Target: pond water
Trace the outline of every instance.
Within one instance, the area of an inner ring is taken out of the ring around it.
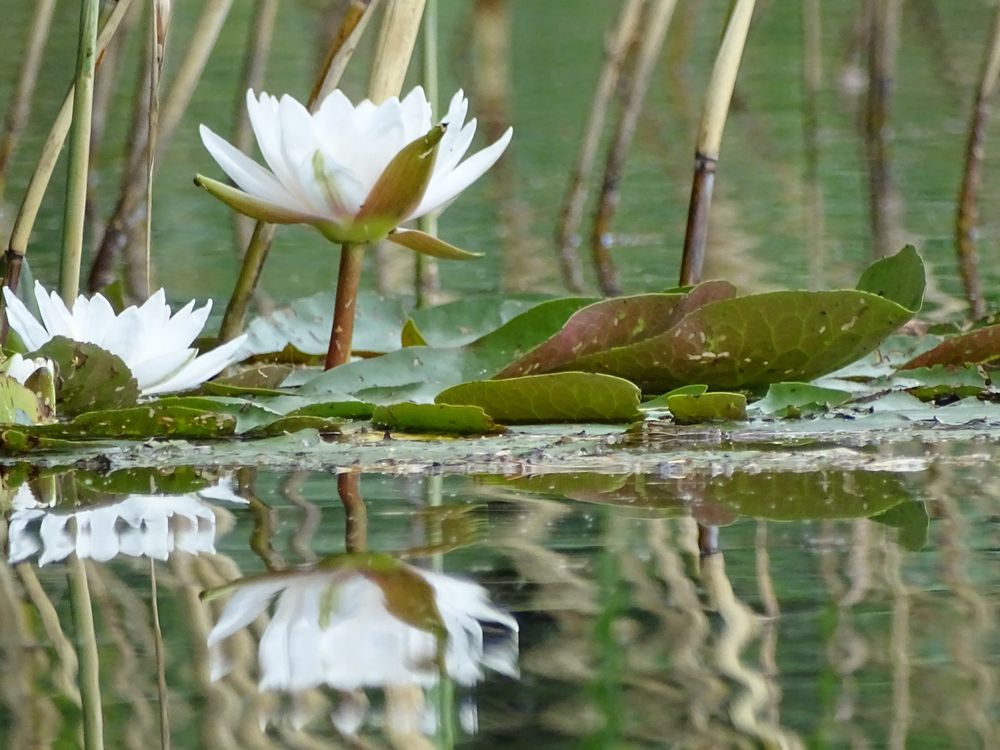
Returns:
[[[498,448],[473,441],[306,446],[279,454],[236,447],[132,446],[120,465],[162,468],[111,474],[103,452],[67,471],[0,458],[0,748],[224,748],[660,748],[991,748],[1000,745],[999,453],[989,428],[964,438],[926,428],[917,439],[906,425],[830,437],[822,424],[775,443],[767,427],[741,447],[696,430],[671,430],[650,443],[606,443],[553,460],[553,437],[518,434]],[[817,184],[808,184],[800,82],[803,46],[799,3],[760,3],[725,140],[712,226],[709,275],[730,277],[744,289],[851,285],[871,256],[864,143],[857,116],[864,90],[856,3],[823,3]],[[509,96],[502,117],[517,129],[502,183],[484,180],[443,214],[440,235],[458,245],[488,250],[482,263],[441,265],[444,289],[457,295],[561,288],[551,239],[616,5],[605,0],[442,2],[442,89],[467,88],[476,111],[478,68],[472,7],[504,7],[510,24]],[[894,241],[914,241],[930,269],[927,310],[933,315],[958,310],[951,229],[967,118],[992,7],[965,2],[960,13],[936,0],[906,2],[893,102]],[[673,286],[679,264],[697,115],[728,0],[679,3],[621,186],[613,252],[629,292]],[[189,184],[196,170],[219,176],[196,136],[199,121],[230,133],[238,71],[253,4],[239,0],[157,176],[154,264],[172,298],[228,297],[237,269],[228,212]],[[31,122],[5,188],[5,221],[18,200],[72,69],[77,5],[59,2]],[[282,231],[262,283],[279,303],[330,288],[335,270],[329,247],[312,232]],[[285,0],[266,79],[271,93],[307,91],[321,2]],[[110,209],[121,158],[134,62],[126,53],[106,139],[97,152],[98,212]],[[33,271],[50,286],[57,277],[63,178],[58,171],[30,248]],[[996,124],[989,128],[979,240],[988,259],[1000,231],[1000,164]],[[21,49],[33,3],[0,0],[0,46]],[[179,49],[198,22],[199,3],[176,3],[173,44]],[[355,95],[364,89],[365,48],[345,83]],[[987,296],[996,302],[1000,264],[983,262]],[[0,102],[14,86],[12,71],[0,77]],[[461,467],[462,455],[493,450]]]
[[[189,471],[48,473],[14,489],[17,473],[9,474],[4,527],[7,554],[0,565],[3,679],[0,743],[3,748],[68,747],[81,740],[87,706],[101,706],[105,747],[158,747],[162,711],[173,747],[548,747],[806,747],[980,748],[996,747],[999,583],[996,466],[962,459],[985,448],[963,443],[894,464],[869,460],[870,468],[691,470],[669,453],[656,474],[399,475],[250,471],[214,477]],[[444,680],[438,676],[431,632],[443,622],[449,635]],[[388,606],[375,606],[355,589],[380,586]]]

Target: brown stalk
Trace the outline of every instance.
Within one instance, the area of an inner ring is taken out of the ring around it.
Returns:
[[[628,150],[634,136],[655,63],[660,54],[677,0],[654,0],[647,8],[633,68],[621,113],[607,153],[604,172],[597,200],[597,206],[591,233],[591,245],[599,287],[603,294],[611,296],[622,293],[618,273],[610,256],[610,228],[619,200],[619,187]]]
[[[21,69],[17,84],[12,94],[4,123],[4,128],[0,141],[0,197],[4,195],[7,172],[11,160],[30,115],[33,96],[55,6],[55,0],[35,0],[35,11],[29,26],[30,32],[21,62]]]
[[[978,214],[977,199],[982,177],[986,134],[991,112],[992,99],[1000,76],[1000,5],[994,12],[994,21],[987,44],[980,81],[976,93],[966,141],[964,170],[958,196],[955,228],[956,246],[960,274],[970,310],[974,318],[982,317],[986,311],[979,274],[975,237]]]
[[[220,343],[231,340],[241,333],[249,304],[257,288],[262,270],[272,243],[276,229],[273,225],[258,221],[246,250],[234,290],[227,305],[220,328],[219,337]],[[343,25],[351,31],[340,30],[331,43],[332,51],[325,57],[328,67],[320,71],[317,80],[324,81],[319,88],[320,92],[335,88],[357,44],[357,38],[378,3],[353,0],[352,5],[359,7],[363,12],[360,17],[348,12]],[[310,99],[307,103],[307,109],[313,110],[320,99]]]
[[[679,283],[683,285],[696,284],[701,278],[704,261],[710,209],[723,132],[756,0],[736,0],[729,18],[708,86],[695,157],[695,163]]]
[[[340,261],[331,334],[328,351],[325,362],[325,370],[347,363],[350,359],[356,310],[356,303],[364,257],[364,245],[345,243],[341,249]]]
[[[605,46],[604,59],[578,155],[567,188],[556,232],[556,246],[564,285],[573,293],[582,293],[584,289],[583,272],[577,252],[580,244],[579,227],[582,220],[587,194],[587,185],[594,168],[607,113],[610,107],[612,97],[619,84],[629,48],[635,41],[646,0],[625,0],[612,32]]]
[[[367,550],[367,510],[360,492],[360,474],[355,472],[339,473],[337,481],[338,493],[345,511],[345,548],[348,553],[362,552]]]
[[[901,15],[901,0],[876,0],[869,3],[869,15],[870,32],[868,40],[869,81],[865,117],[865,145],[868,170],[868,188],[873,257],[877,259],[889,256],[897,247],[898,221],[891,167],[891,149],[892,135],[890,119],[891,100]]]

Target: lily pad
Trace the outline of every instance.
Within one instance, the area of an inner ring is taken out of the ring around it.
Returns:
[[[555,333],[575,311],[593,301],[586,298],[566,298],[544,302],[519,315],[498,329],[463,347],[438,348],[415,346],[367,360],[353,362],[322,373],[302,385],[297,392],[299,396],[330,401],[357,399],[376,404],[389,404],[407,401],[430,404],[436,395],[446,388],[460,383],[490,378],[512,361],[522,357]]]
[[[316,430],[321,436],[340,434],[340,421],[337,419],[319,416],[303,415],[289,415],[271,421],[253,428],[243,433],[243,437],[254,439],[294,433],[304,430]]]
[[[493,296],[479,296],[412,311],[407,323],[419,333],[423,345],[439,347],[450,347],[466,345],[499,328],[511,320],[550,298],[534,295],[497,295]]]
[[[948,338],[933,348],[909,360],[899,370],[907,370],[940,365],[949,366],[962,366],[968,364],[985,364],[992,363],[1000,357],[1000,325],[992,325]]]
[[[916,551],[925,547],[928,541],[929,527],[929,517],[924,503],[915,501],[908,501],[894,506],[886,511],[871,518],[872,520],[890,527],[898,529],[897,542],[904,548],[911,551]]]
[[[376,406],[372,418],[372,423],[379,428],[404,432],[439,433],[460,435],[501,433],[505,430],[478,406],[437,404],[400,403],[388,406]]]
[[[677,394],[667,398],[667,406],[673,416],[674,421],[679,424],[691,424],[709,421],[739,421],[747,419],[747,403],[746,396],[740,393],[714,392],[699,394]]]
[[[640,417],[638,410],[640,393],[634,384],[622,379],[600,374],[568,372],[498,380],[488,380],[465,383],[444,390],[434,399],[437,404],[477,405],[497,422],[508,424],[527,424],[561,422],[628,422]]]
[[[763,387],[782,380],[809,380],[840,368],[873,350],[888,335],[916,313],[915,302],[923,295],[923,266],[911,247],[879,263],[862,277],[863,288],[822,292],[788,291],[759,294],[695,304],[703,284],[689,292],[691,310],[673,326],[649,336],[644,328],[629,340],[623,327],[610,336],[620,336],[603,348],[609,334],[599,333],[588,339],[575,336],[568,340],[562,331],[545,344],[500,372],[503,377],[535,372],[575,370],[607,373],[633,381],[645,392],[660,393],[682,385],[701,382],[714,389]],[[885,281],[898,271],[898,284]]]
[[[693,384],[674,389],[662,395],[644,402],[640,404],[639,409],[644,412],[667,410],[669,397],[683,395],[699,396],[707,392],[708,386],[701,384]]]
[[[161,406],[150,405],[121,409],[87,412],[66,423],[55,423],[21,427],[7,432],[20,432],[30,437],[64,440],[175,438],[194,439],[207,439],[233,435],[237,421],[233,416],[179,406]]]
[[[138,383],[125,363],[117,356],[93,344],[74,341],[62,336],[55,336],[31,356],[50,358],[57,365],[56,388],[59,415],[72,416],[90,411],[123,408],[135,405],[139,396]]]
[[[846,391],[822,387],[806,383],[784,382],[771,385],[765,397],[751,406],[751,410],[766,415],[781,417],[792,417],[801,416],[803,412],[822,411],[833,406],[838,406],[853,398],[853,394]]]

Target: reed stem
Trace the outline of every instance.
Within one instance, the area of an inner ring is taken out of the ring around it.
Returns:
[[[30,32],[22,59],[21,70],[15,90],[12,94],[4,124],[3,134],[0,138],[0,198],[5,192],[7,173],[11,160],[30,115],[33,97],[55,7],[55,0],[35,0],[35,11],[29,26]]]
[[[822,202],[823,198],[819,177],[819,93],[822,81],[822,34],[820,0],[804,0],[802,14],[802,93],[803,99],[802,120],[804,151],[803,190],[803,211],[807,237],[808,249],[809,284],[811,288],[824,288],[825,258]]]
[[[74,105],[75,86],[71,85],[70,89],[49,133],[14,222],[5,257],[7,264],[5,283],[9,288],[16,290],[29,239],[43,198],[70,127]],[[100,63],[104,53],[130,7],[132,0],[119,0],[105,23],[97,40],[96,64]],[[6,315],[3,319],[4,339],[7,330]]]
[[[626,0],[622,7],[604,52],[604,59],[576,162],[570,176],[556,232],[556,246],[563,282],[567,289],[578,294],[584,291],[583,272],[577,252],[580,244],[579,227],[582,220],[587,196],[587,188],[595,163],[612,97],[621,79],[628,52],[639,32],[643,8],[647,0]]]
[[[69,137],[69,157],[62,252],[60,272],[60,293],[68,308],[72,306],[79,290],[79,281],[82,258],[91,133],[91,126],[97,34],[100,5],[100,0],[81,0],[81,10],[73,114]]]
[[[364,261],[364,245],[345,243],[341,249],[340,261],[331,333],[328,351],[325,362],[325,370],[350,362],[357,298]]]
[[[978,268],[978,258],[975,240],[975,231],[978,220],[977,200],[982,177],[986,135],[991,112],[992,101],[1000,75],[1000,5],[994,12],[994,21],[987,44],[979,85],[977,89],[966,141],[964,170],[958,197],[955,231],[959,270],[970,311],[974,318],[982,317],[986,311]]]
[[[870,4],[868,47],[869,78],[867,103],[865,117],[865,141],[868,171],[868,181],[873,257],[877,259],[886,257],[897,249],[897,215],[890,156],[892,137],[890,120],[892,91],[901,15],[901,0],[879,0]]]
[[[219,341],[223,342],[231,340],[240,334],[243,327],[247,309],[257,287],[276,230],[274,226],[261,222],[257,222],[245,254],[236,285],[227,305],[220,328]],[[356,47],[357,38],[355,34],[367,24],[368,18],[378,2],[366,3],[355,1],[354,5],[363,5],[363,14],[360,18],[348,13],[342,26],[351,28],[350,32],[339,31],[332,40],[331,49],[325,59],[325,68],[320,71],[317,80],[323,82],[319,87],[313,86],[313,95],[335,87]],[[320,100],[311,95],[306,107],[312,111]]]
[[[84,562],[75,553],[66,560],[70,599],[79,652],[79,677],[83,719],[84,750],[104,750],[103,717],[99,671],[99,656],[87,570]]]
[[[440,104],[439,89],[438,48],[438,0],[427,0],[423,18],[422,63],[422,77],[424,89],[433,112],[438,113]],[[418,252],[415,256],[415,303],[418,308],[426,306],[440,289],[440,281],[437,261]],[[417,220],[419,230],[437,236],[438,222],[438,212],[429,212]]]
[[[166,678],[166,655],[159,615],[156,561],[151,557],[149,561],[150,579],[150,597],[153,641],[156,667],[157,686],[159,709],[160,750],[170,750],[171,745],[170,738],[169,697]]]
[[[659,57],[677,0],[652,0],[644,17],[634,67],[619,119],[607,153],[603,178],[597,199],[597,206],[591,233],[591,246],[599,285],[603,294],[611,296],[621,293],[621,286],[617,271],[610,256],[610,228],[619,199],[618,193],[626,157],[636,129],[656,61]]]
[[[756,0],[735,0],[715,62],[706,94],[705,108],[703,112],[695,155],[695,162],[679,285],[697,284],[701,279],[707,240],[709,215],[723,132]]]

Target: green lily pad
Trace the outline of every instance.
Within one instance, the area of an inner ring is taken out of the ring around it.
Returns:
[[[66,423],[55,423],[21,427],[15,430],[31,437],[64,440],[175,438],[192,439],[207,439],[233,435],[237,420],[232,416],[188,407],[171,405],[161,406],[155,403],[124,409],[87,412]]]
[[[93,344],[79,342],[57,335],[30,356],[50,358],[57,366],[56,385],[58,412],[61,416],[72,416],[90,411],[130,407],[137,402],[139,395],[138,383],[124,362],[117,356]]]
[[[671,413],[675,422],[679,424],[691,424],[709,421],[738,421],[747,419],[747,403],[746,396],[740,393],[712,392],[698,395],[692,394],[677,394],[667,398],[667,406]]]
[[[511,320],[550,298],[534,295],[495,295],[491,296],[479,296],[412,311],[403,331],[411,326],[411,343],[403,345],[428,345],[438,347],[452,347],[466,345],[499,328]],[[414,328],[417,336],[412,336]]]
[[[477,406],[437,404],[399,403],[387,406],[376,406],[372,418],[373,425],[379,428],[404,432],[431,433],[439,433],[460,435],[481,434],[495,434],[504,432],[504,428],[496,423],[483,409]]]
[[[414,346],[370,359],[350,363],[322,373],[302,385],[297,392],[297,396],[326,401],[357,399],[376,404],[391,404],[406,401],[429,403],[444,389],[460,383],[491,378],[509,363],[529,352],[556,332],[574,312],[592,301],[586,298],[566,298],[544,302],[517,316],[496,330],[465,346],[441,348]]]
[[[668,401],[670,397],[680,395],[688,395],[697,396],[706,393],[708,389],[707,385],[699,384],[693,384],[686,386],[682,386],[657,397],[641,403],[639,409],[644,412],[659,411],[668,409]]]
[[[303,415],[288,415],[255,427],[243,433],[243,437],[251,439],[270,437],[298,432],[305,429],[316,430],[321,436],[340,434],[340,420],[321,416]]]
[[[955,367],[940,365],[900,370],[892,380],[893,384],[904,383],[917,383],[911,387],[907,387],[907,391],[923,401],[939,401],[943,399],[960,399],[977,396],[986,391],[988,384],[985,374],[976,366]]]
[[[436,404],[476,405],[498,422],[508,424],[527,424],[561,422],[625,422],[637,419],[640,393],[636,386],[625,380],[601,374],[568,372],[498,380],[475,381],[461,384],[442,391],[435,399]]]
[[[690,383],[704,383],[711,389],[756,388],[787,380],[809,380],[840,368],[873,350],[888,335],[915,314],[923,289],[922,263],[911,247],[879,263],[862,277],[862,289],[819,292],[786,291],[720,299],[697,305],[703,284],[689,292],[688,312],[675,324],[650,336],[645,328],[629,339],[624,326],[612,334],[596,333],[588,339],[580,326],[580,332],[568,338],[562,331],[545,344],[503,370],[499,376],[516,376],[529,372],[572,371],[602,372],[630,380],[649,393],[659,393]],[[613,327],[615,316],[593,320],[594,326]],[[605,312],[613,312],[615,300],[609,300]],[[886,281],[898,271],[897,284]]]
[[[175,467],[171,468],[149,467],[132,467],[106,473],[82,469],[76,469],[71,472],[60,471],[60,475],[93,492],[118,495],[139,494],[157,494],[174,495],[192,493],[206,488],[214,483],[215,477],[208,476],[192,467]]]
[[[0,424],[31,425],[41,421],[46,411],[37,395],[31,390],[22,385],[12,378],[5,375],[0,375]]]
[[[917,551],[925,547],[928,541],[929,527],[929,517],[924,503],[915,501],[900,503],[881,513],[872,517],[872,520],[890,527],[898,529],[897,542],[904,548],[911,551]]]
[[[850,400],[854,395],[846,391],[818,386],[806,383],[784,382],[771,385],[765,397],[752,405],[751,410],[766,415],[781,417],[795,417],[809,411],[822,411],[833,406],[838,406]]]

